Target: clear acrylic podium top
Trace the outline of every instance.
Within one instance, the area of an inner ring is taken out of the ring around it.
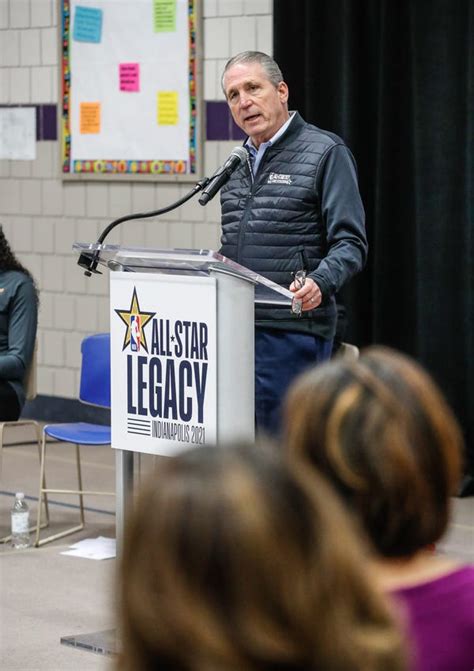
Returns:
[[[255,304],[287,305],[291,309],[293,294],[287,289],[212,250],[178,249],[154,249],[134,247],[122,247],[118,245],[102,245],[98,243],[81,243],[75,242],[72,249],[90,259],[99,252],[98,263],[111,271],[134,272],[158,272],[162,274],[191,274],[208,275],[212,273],[224,273],[236,276],[255,284]]]

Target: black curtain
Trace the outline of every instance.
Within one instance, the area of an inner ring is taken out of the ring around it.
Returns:
[[[348,340],[357,344],[382,343],[407,352],[419,360],[434,375],[450,401],[465,430],[468,447],[468,472],[474,472],[474,223],[474,0],[274,0],[274,55],[290,88],[290,109],[298,109],[308,121],[342,136],[355,155],[367,217],[370,257],[366,270],[346,289],[343,297],[349,311]]]

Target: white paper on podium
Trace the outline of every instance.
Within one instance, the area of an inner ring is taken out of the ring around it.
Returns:
[[[100,560],[114,558],[116,557],[116,540],[113,538],[109,538],[101,536],[97,538],[85,539],[69,546],[69,550],[60,553],[60,554],[96,560]]]

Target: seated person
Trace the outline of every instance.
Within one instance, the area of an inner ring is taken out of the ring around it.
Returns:
[[[306,671],[320,669],[326,671],[387,671],[404,668],[401,638],[382,596],[369,581],[365,566],[365,556],[338,502],[325,483],[310,475],[285,467],[275,451],[237,445],[233,447],[201,447],[172,458],[163,458],[141,495],[126,532],[121,570],[121,623],[123,650],[118,667],[127,671],[158,669],[173,671]]]
[[[286,399],[286,448],[289,459],[314,468],[328,478],[364,529],[376,552],[370,570],[386,589],[392,591],[405,613],[411,638],[414,667],[418,671],[472,671],[474,667],[474,566],[461,566],[456,560],[434,554],[431,547],[446,531],[449,518],[450,498],[458,489],[463,439],[458,424],[437,387],[420,366],[406,356],[385,348],[371,347],[356,361],[337,360],[313,370],[297,380]]]
[[[16,421],[20,416],[25,400],[24,379],[33,355],[37,329],[38,295],[32,276],[15,257],[0,225],[0,421]]]

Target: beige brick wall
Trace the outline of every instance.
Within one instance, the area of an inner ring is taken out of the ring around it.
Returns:
[[[0,161],[0,219],[15,252],[36,278],[40,291],[38,392],[42,394],[71,398],[77,398],[81,338],[88,333],[109,330],[107,275],[87,279],[77,265],[72,249],[73,241],[95,241],[101,230],[113,219],[129,212],[151,210],[171,203],[188,190],[190,186],[146,183],[63,183],[60,177],[58,142],[37,142],[37,157],[35,161]],[[57,0],[0,0],[0,104],[58,103],[58,51],[59,37]],[[204,82],[204,100],[222,100],[220,76],[224,63],[233,53],[246,49],[272,50],[272,0],[203,0]],[[169,247],[218,248],[220,211],[217,198],[205,208],[201,208],[194,200],[162,218],[147,222],[132,222],[116,229],[108,241],[126,245]],[[212,174],[236,143],[232,142],[206,142],[204,148],[204,174]]]

